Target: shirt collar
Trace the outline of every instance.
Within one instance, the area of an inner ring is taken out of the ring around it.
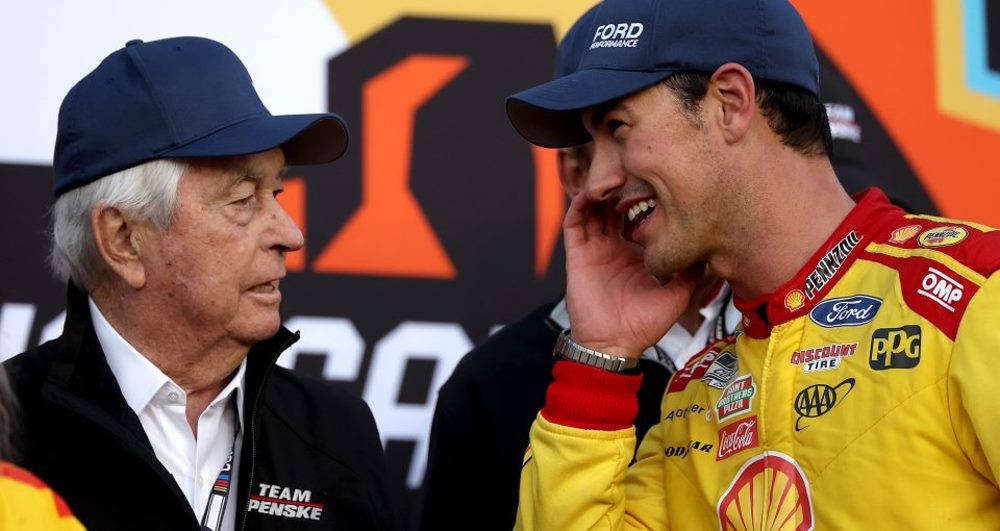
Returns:
[[[87,298],[95,332],[110,368],[115,377],[127,403],[137,414],[147,407],[158,391],[166,384],[173,383],[171,379],[123,338],[110,324],[90,297]],[[243,427],[243,413],[245,378],[247,361],[245,357],[234,376],[210,404],[210,406],[230,398],[235,390],[237,416],[241,431]]]
[[[704,348],[719,315],[725,310],[728,324],[725,334],[731,333],[737,320],[730,317],[738,314],[731,301],[729,285],[724,282],[720,281],[717,288],[708,297],[699,311],[703,318],[702,323],[698,330],[693,335],[676,323],[656,344],[671,360],[675,367],[683,367],[691,356]],[[550,313],[549,318],[564,330],[571,327],[565,296],[556,305]],[[654,348],[648,348],[643,354],[644,358],[661,361]],[[699,339],[701,343],[694,347],[692,343]]]

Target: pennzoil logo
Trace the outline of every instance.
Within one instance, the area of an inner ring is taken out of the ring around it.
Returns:
[[[807,299],[812,300],[816,295],[836,274],[844,264],[849,256],[861,241],[861,237],[853,230],[830,249],[827,253],[816,265],[814,269],[806,279],[804,292]]]
[[[919,245],[926,248],[933,248],[949,246],[959,243],[967,238],[969,233],[966,228],[958,226],[945,226],[943,227],[937,227],[923,232],[917,240]]]
[[[835,386],[824,384],[814,384],[802,390],[797,396],[794,403],[794,409],[799,416],[795,424],[795,430],[800,431],[808,426],[801,426],[801,420],[808,418],[816,418],[824,415],[834,408],[837,404],[851,392],[855,386],[855,378],[847,378]]]
[[[737,379],[725,388],[716,404],[716,411],[719,422],[727,419],[750,411],[752,404],[752,400],[756,393],[756,386],[754,382],[752,374],[748,374]]]
[[[769,451],[750,459],[740,468],[732,482],[718,502],[717,513],[722,531],[740,530],[763,531],[812,531],[814,527],[814,515],[809,484],[801,468],[790,456],[779,452]],[[781,493],[781,495],[767,496],[761,493]]]
[[[911,239],[919,233],[921,226],[917,225],[911,225],[909,226],[901,227],[893,231],[889,241],[896,244],[902,244]]]
[[[921,328],[917,325],[906,325],[899,328],[885,328],[876,330],[872,337],[869,363],[871,368],[879,371],[893,369],[911,369],[919,365],[921,354]]]

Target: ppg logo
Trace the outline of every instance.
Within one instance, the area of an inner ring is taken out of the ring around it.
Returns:
[[[810,319],[818,325],[826,328],[861,325],[870,322],[875,316],[882,303],[881,299],[865,295],[857,295],[851,297],[831,299],[820,302],[810,313]]]
[[[920,363],[921,349],[921,331],[919,325],[906,325],[900,328],[876,330],[872,337],[869,365],[873,370],[908,369],[916,367]]]

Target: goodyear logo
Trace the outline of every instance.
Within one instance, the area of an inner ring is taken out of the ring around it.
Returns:
[[[906,325],[899,328],[887,328],[875,330],[872,338],[869,363],[871,368],[875,370],[902,369],[910,369],[915,367],[920,363],[921,349],[921,328],[917,325]]]
[[[881,299],[866,295],[856,295],[851,297],[838,298],[825,300],[816,306],[809,314],[812,321],[820,326],[827,328],[850,326],[855,326],[868,323],[874,318],[882,303]]]
[[[800,431],[806,427],[800,425],[802,420],[808,418],[816,418],[826,414],[838,404],[838,400],[842,399],[854,389],[856,379],[848,378],[835,386],[824,384],[816,384],[803,389],[797,396],[794,403],[794,409],[799,416],[795,425],[795,430]]]
[[[923,232],[918,239],[918,244],[923,247],[928,248],[934,248],[954,245],[964,240],[968,237],[968,229],[958,226],[946,226],[930,229]]]

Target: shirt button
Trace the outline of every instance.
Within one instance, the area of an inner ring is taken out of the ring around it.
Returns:
[[[169,392],[168,395],[168,400],[173,403],[175,403],[179,402],[179,396],[177,392]]]
[[[200,474],[197,478],[197,484],[199,488],[203,487],[204,485],[203,475],[202,477]]]

